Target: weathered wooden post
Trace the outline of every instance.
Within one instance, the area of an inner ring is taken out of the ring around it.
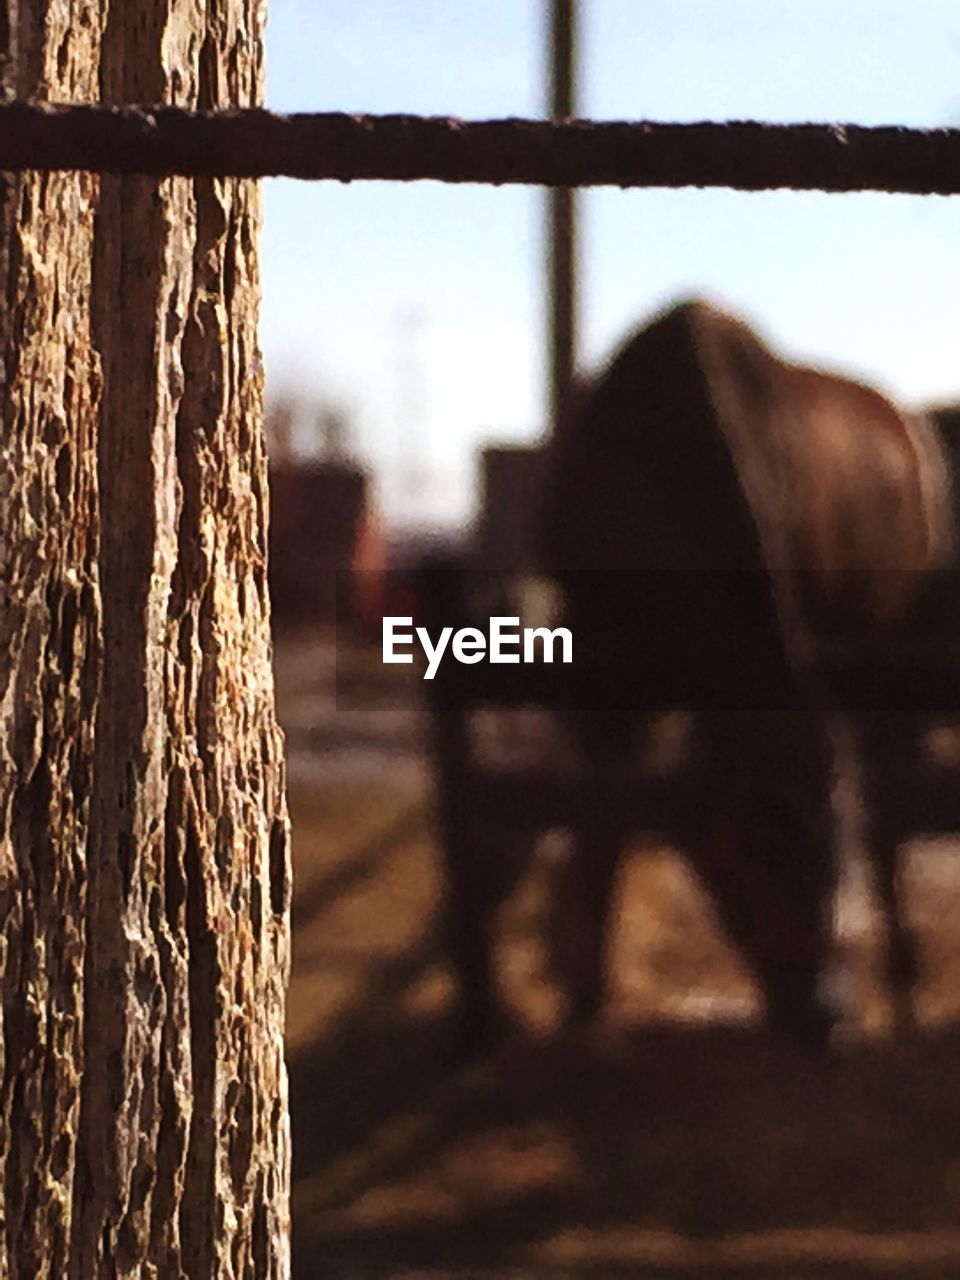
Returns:
[[[282,746],[274,715],[266,573],[266,487],[262,429],[262,374],[257,343],[259,193],[250,181],[125,178],[28,174],[6,176],[0,193],[0,539],[0,958],[3,980],[0,1250],[10,1277],[287,1275],[289,1144],[282,1040],[290,883]],[[219,107],[261,102],[263,6],[253,0],[213,0],[186,6],[153,0],[108,5],[107,0],[9,0],[0,10],[0,89],[7,97]]]

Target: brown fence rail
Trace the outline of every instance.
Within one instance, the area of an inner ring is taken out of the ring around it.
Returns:
[[[349,181],[363,179],[566,186],[675,187],[723,187],[750,190],[783,188],[842,192],[865,191],[947,195],[960,193],[960,130],[813,124],[562,122],[510,119],[473,122],[407,115],[277,114],[258,109],[197,113],[178,108],[116,108],[16,103],[0,104],[0,171],[77,169],[129,174],[271,176]]]

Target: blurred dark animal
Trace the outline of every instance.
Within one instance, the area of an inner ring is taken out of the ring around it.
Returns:
[[[931,422],[902,413],[875,391],[848,380],[778,359],[744,323],[696,300],[666,313],[627,341],[557,429],[548,464],[545,531],[547,566],[563,586],[577,649],[577,730],[584,756],[586,796],[566,881],[570,1014],[581,1021],[597,1013],[602,996],[604,947],[613,878],[628,832],[612,793],[637,738],[664,708],[685,707],[697,714],[685,803],[678,802],[670,833],[708,889],[722,922],[759,981],[772,1022],[803,1034],[822,1036],[833,1020],[821,991],[830,956],[837,863],[836,724],[841,710],[861,756],[868,847],[888,925],[890,981],[905,1004],[916,976],[916,955],[897,897],[896,850],[909,826],[902,758],[917,717],[893,715],[899,705],[883,674],[906,651],[940,609],[954,547],[950,466]]]

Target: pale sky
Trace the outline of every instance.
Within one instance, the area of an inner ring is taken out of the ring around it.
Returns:
[[[473,500],[473,450],[484,439],[520,441],[537,437],[544,425],[543,192],[537,189],[276,181],[265,184],[262,326],[269,394],[290,386],[340,402],[350,410],[388,517],[446,522],[465,518]],[[910,404],[960,397],[960,199],[771,193],[603,190],[585,193],[581,203],[582,366],[589,369],[650,312],[681,295],[703,294],[740,311],[784,351],[869,379]],[[924,126],[960,125],[960,6],[944,0],[581,0],[580,114],[597,118],[810,120]],[[544,114],[546,0],[271,0],[267,39],[268,105],[279,110],[407,111],[477,118]]]

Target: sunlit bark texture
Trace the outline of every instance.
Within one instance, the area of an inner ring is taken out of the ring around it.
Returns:
[[[259,192],[250,181],[4,175],[0,189],[0,367],[3,439],[0,445],[0,858],[3,1000],[0,1148],[4,1273],[14,1277],[182,1277],[287,1275],[289,1147],[281,1031],[288,958],[289,859],[281,742],[274,716],[265,556],[266,492],[262,429],[262,375],[257,341]],[[257,0],[4,0],[0,0],[0,74],[5,95],[79,101],[251,105],[261,102],[263,11]]]

